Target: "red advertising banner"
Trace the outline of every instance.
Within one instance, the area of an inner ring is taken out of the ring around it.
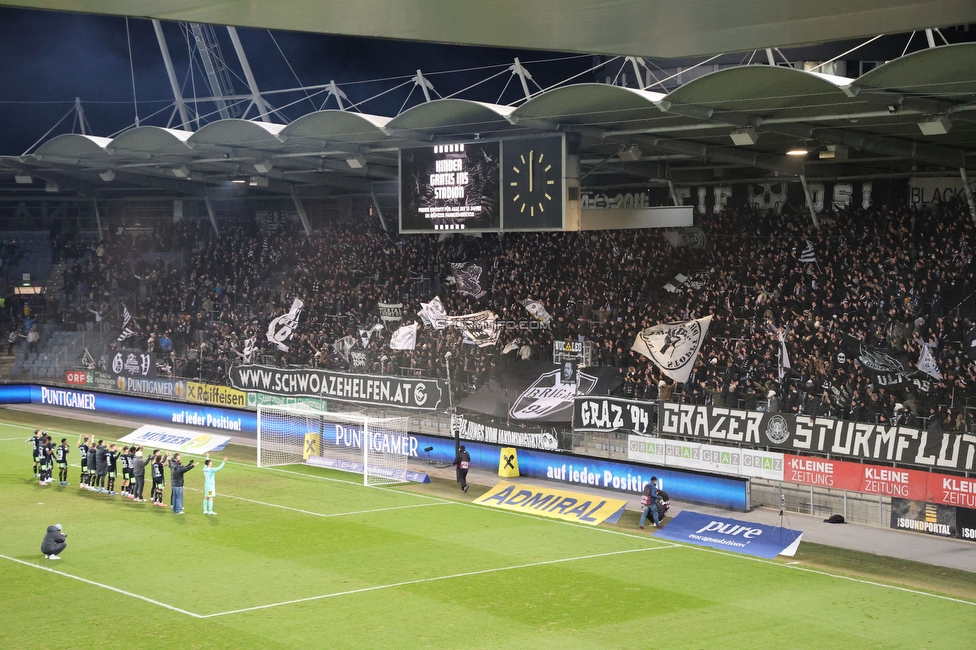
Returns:
[[[915,470],[791,455],[785,457],[784,481],[794,483],[854,491],[864,493],[950,505],[976,507],[976,480]]]
[[[67,370],[65,374],[65,383],[73,385],[86,385],[88,382],[87,371]]]

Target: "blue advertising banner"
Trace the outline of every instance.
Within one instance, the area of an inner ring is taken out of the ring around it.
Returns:
[[[75,410],[81,410],[139,417],[172,424],[189,425],[222,431],[252,434],[256,432],[256,412],[226,409],[214,407],[197,407],[179,403],[70,389],[52,388],[41,386],[9,386],[4,389],[27,389],[29,400],[22,400],[20,391],[0,390],[0,402],[20,401]]]
[[[583,457],[562,453],[520,449],[518,453],[521,476],[535,478],[545,478],[569,484],[593,486],[638,495],[652,475],[658,477],[660,486],[668,491],[671,497],[685,501],[746,511],[749,504],[749,481],[739,477],[726,477]],[[137,417],[179,425],[190,425],[223,432],[255,435],[257,425],[255,412],[206,406],[193,406],[180,403],[71,389],[52,388],[33,385],[0,385],[0,403],[32,403],[69,409]],[[450,463],[454,458],[454,439],[426,435],[408,434],[410,458],[435,463]],[[475,468],[497,471],[502,445],[464,441]],[[350,437],[349,447],[357,443]]]
[[[657,533],[656,537],[771,559],[779,555],[794,556],[802,537],[801,531],[697,513],[690,511],[682,511],[676,517]]]
[[[554,480],[570,484],[590,486],[638,495],[653,475],[659,479],[659,485],[674,499],[746,511],[749,501],[749,481],[743,478],[714,476],[686,471],[650,467],[606,460],[574,456],[570,454],[518,449],[518,464],[521,476]],[[416,438],[418,444],[411,443],[411,449],[419,449],[418,458],[438,463],[451,462],[454,458],[454,439],[411,434],[410,438]],[[494,471],[498,468],[501,446],[463,441],[470,455],[473,467]],[[434,447],[430,452],[422,451],[428,447]]]

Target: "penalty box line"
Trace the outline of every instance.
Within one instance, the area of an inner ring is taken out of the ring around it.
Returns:
[[[406,509],[447,505],[451,505],[451,502],[437,503],[428,503],[407,505],[378,508],[356,511],[332,513],[322,513],[251,499],[219,493],[218,497],[242,501],[251,503],[295,512],[320,517],[326,518],[357,515],[400,510]],[[201,492],[204,490],[197,488],[185,488],[191,491]]]
[[[390,487],[372,486],[372,488],[401,495],[410,495],[422,499],[430,500],[445,504],[450,504],[502,514],[527,518],[531,520],[563,525],[601,533],[620,536],[631,539],[661,543],[653,537],[591,525],[586,525],[544,516],[540,514],[527,512],[523,513],[505,509],[496,508],[482,504],[471,502],[460,501],[420,494]],[[264,469],[316,479],[349,484],[362,487],[361,483],[326,477],[308,473],[282,469],[275,467],[263,468]]]
[[[374,586],[302,598],[204,615],[199,617],[203,619],[242,613],[319,600],[427,583],[489,574],[501,572],[601,558],[650,551],[677,548],[678,545],[663,546],[622,550],[576,557],[563,558],[523,564],[472,571]]]
[[[26,566],[51,573],[115,592],[129,597],[141,600],[150,604],[198,619],[205,618],[205,616],[186,610],[137,594],[75,575],[36,564],[12,557],[0,554],[0,558]]]

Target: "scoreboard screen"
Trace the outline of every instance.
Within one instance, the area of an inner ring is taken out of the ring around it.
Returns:
[[[499,231],[501,226],[499,168],[499,143],[495,141],[474,141],[476,142],[441,144],[400,150],[400,231],[405,233],[455,231]]]

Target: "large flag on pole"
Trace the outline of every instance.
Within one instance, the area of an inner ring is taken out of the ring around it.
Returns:
[[[920,356],[917,367],[921,371],[931,376],[937,380],[941,380],[942,376],[935,359],[928,346],[923,344],[921,347]]]
[[[632,346],[633,350],[647,357],[659,367],[663,373],[677,382],[686,382],[694,366],[712,317],[707,317],[689,321],[663,324],[651,327],[639,332]]]
[[[299,318],[304,305],[302,300],[295,298],[288,312],[272,320],[267,331],[267,338],[271,343],[275,343],[281,351],[288,351],[289,347],[284,342],[290,340],[294,332],[297,327]]]
[[[419,323],[415,323],[398,328],[393,334],[390,343],[390,348],[396,350],[414,350],[416,345],[417,333]]]

